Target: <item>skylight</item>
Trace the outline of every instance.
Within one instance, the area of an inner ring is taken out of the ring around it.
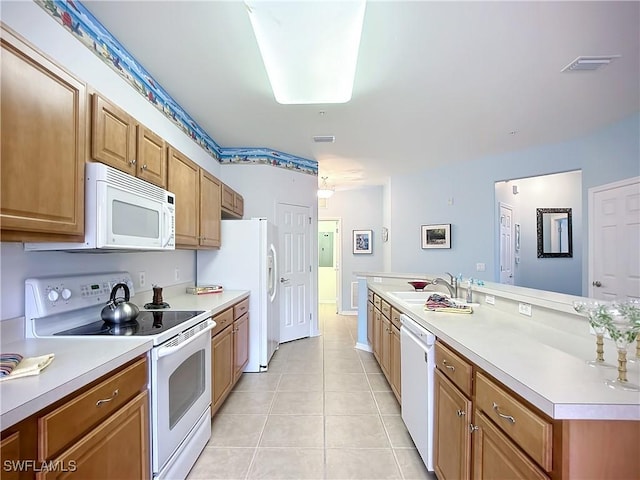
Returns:
[[[276,101],[282,104],[306,104],[345,103],[351,100],[366,3],[364,0],[332,1],[271,1],[247,0],[245,2]]]

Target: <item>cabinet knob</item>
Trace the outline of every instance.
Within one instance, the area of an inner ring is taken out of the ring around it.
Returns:
[[[466,415],[466,412],[463,411],[459,409],[458,408],[457,413],[456,411],[458,417],[462,417]]]
[[[136,163],[136,159],[132,159],[130,162],[131,165],[135,165]]]
[[[469,429],[470,433],[474,433],[472,432],[479,430],[479,427],[477,425],[469,424]]]
[[[145,164],[143,164],[141,168],[143,169],[141,170],[145,170],[147,169],[147,165]]]

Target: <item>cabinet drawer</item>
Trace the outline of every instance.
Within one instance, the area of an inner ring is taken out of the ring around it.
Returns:
[[[372,303],[373,303],[374,299],[374,293],[370,290],[368,290],[368,301]]]
[[[230,308],[214,316],[213,319],[216,323],[216,326],[212,329],[211,334],[212,337],[216,335],[227,327],[233,323],[234,317],[233,312],[233,308]]]
[[[374,294],[373,297],[373,302],[375,307],[380,310],[381,308],[381,298],[376,294]]]
[[[396,328],[400,329],[401,327],[401,322],[400,318],[401,312],[392,307],[391,308],[391,321]]]
[[[470,397],[472,392],[472,365],[451,350],[446,347],[437,341],[435,351],[436,367],[440,370],[464,393]]]
[[[481,373],[476,373],[476,407],[482,411],[508,436],[536,461],[546,471],[551,471],[552,455],[552,424],[543,418],[528,407],[516,399],[508,392],[497,385]]]
[[[247,312],[249,308],[249,298],[247,298],[233,306],[233,316],[234,320],[238,319],[239,318]]]
[[[391,305],[384,300],[381,300],[381,306],[380,308],[382,313],[387,319],[391,319]]]
[[[39,462],[53,457],[71,442],[91,429],[125,404],[141,391],[146,389],[147,381],[147,366],[146,359],[141,359],[112,377],[107,379],[46,415],[38,418],[39,432]]]

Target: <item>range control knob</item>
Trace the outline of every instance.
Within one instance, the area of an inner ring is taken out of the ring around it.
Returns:
[[[67,299],[68,301],[71,296],[71,292],[68,288],[64,288],[61,293],[62,298],[66,301]]]
[[[47,296],[48,300],[52,302],[56,302],[59,298],[59,294],[57,290],[53,290],[53,289],[49,291]]]

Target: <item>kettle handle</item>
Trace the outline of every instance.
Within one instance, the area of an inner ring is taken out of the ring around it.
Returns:
[[[111,292],[110,299],[110,303],[115,304],[116,302],[116,295],[117,291],[121,288],[123,288],[125,294],[124,301],[127,302],[130,300],[130,291],[128,287],[125,283],[117,283],[113,288]]]

